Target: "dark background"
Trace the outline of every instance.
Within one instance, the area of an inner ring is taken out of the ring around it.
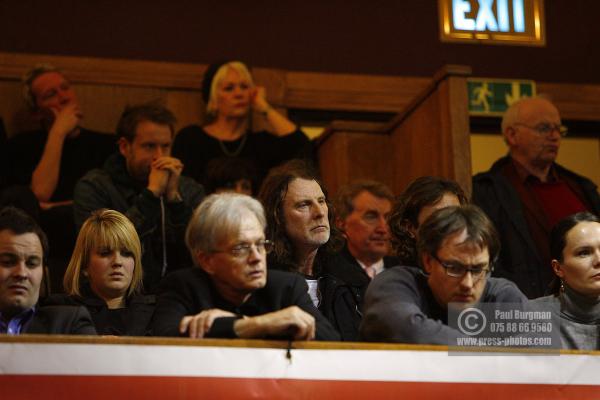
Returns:
[[[396,0],[374,1],[343,0],[269,1],[199,1],[133,0],[129,1],[91,0],[0,0],[0,51],[199,63],[209,63],[218,59],[239,59],[253,66],[305,71],[369,74],[430,76],[442,65],[452,63],[473,66],[473,76],[517,78],[554,82],[599,83],[600,2],[595,0],[546,0],[546,48],[512,46],[441,43],[439,38],[438,3],[434,0]]]

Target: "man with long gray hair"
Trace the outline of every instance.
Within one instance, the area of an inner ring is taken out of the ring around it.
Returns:
[[[311,302],[304,279],[296,274],[280,271],[267,271],[266,256],[273,244],[265,238],[266,219],[261,203],[245,194],[224,193],[208,196],[194,212],[186,232],[186,243],[196,267],[178,271],[166,277],[159,291],[159,297],[153,324],[153,334],[160,336],[173,336],[184,335],[194,338],[211,337],[234,338],[275,338],[301,340],[338,340],[339,336]]]

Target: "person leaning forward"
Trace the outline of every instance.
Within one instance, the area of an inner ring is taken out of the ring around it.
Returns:
[[[178,271],[166,277],[159,290],[159,297],[152,324],[154,336],[188,336],[192,338],[212,337],[229,338],[269,338],[303,340],[339,340],[339,335],[314,306],[308,295],[306,283],[302,277],[296,274],[280,271],[267,271],[266,255],[271,248],[271,242],[265,239],[264,231],[266,224],[263,208],[258,201],[246,195],[229,193],[211,195],[195,210],[186,232],[186,243],[197,267]]]
[[[183,244],[184,231],[194,207],[198,205],[204,196],[203,187],[191,178],[180,176],[183,166],[180,160],[169,156],[174,133],[175,117],[169,110],[160,104],[148,103],[127,108],[121,117],[117,129],[119,140],[119,152],[109,157],[103,168],[90,171],[76,184],[74,200],[75,223],[80,228],[93,211],[104,208],[113,209],[122,213],[133,222],[143,247],[142,261],[145,291],[152,292],[157,286],[159,281],[167,272],[190,265],[188,253]]]
[[[388,269],[377,276],[367,290],[360,332],[363,339],[369,341],[396,342],[422,344],[450,344],[460,333],[448,325],[448,308],[463,310],[481,303],[525,303],[526,298],[513,283],[505,279],[489,277],[500,247],[497,234],[491,222],[477,206],[448,206],[435,212],[419,227],[418,252],[422,268],[404,266]]]

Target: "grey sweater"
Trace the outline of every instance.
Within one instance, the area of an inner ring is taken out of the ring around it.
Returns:
[[[530,301],[535,304],[546,303],[559,303],[551,309],[560,317],[560,335],[562,348],[567,349],[590,350],[600,350],[600,298],[594,299],[584,296],[565,285],[565,290],[561,292],[557,297],[553,295],[539,298]]]
[[[456,330],[447,325],[447,310],[439,305],[433,296],[427,281],[427,277],[420,268],[403,266],[388,269],[378,275],[369,286],[366,293],[363,318],[360,328],[361,339],[368,341],[447,345],[456,342],[456,338],[462,335]],[[500,278],[488,278],[480,302],[524,303],[526,298],[513,282]]]

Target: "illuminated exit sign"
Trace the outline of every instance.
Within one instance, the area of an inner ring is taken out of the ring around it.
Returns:
[[[442,41],[451,41],[502,44],[525,45],[541,46],[545,45],[545,32],[543,0],[439,0],[439,12],[441,37]]]

